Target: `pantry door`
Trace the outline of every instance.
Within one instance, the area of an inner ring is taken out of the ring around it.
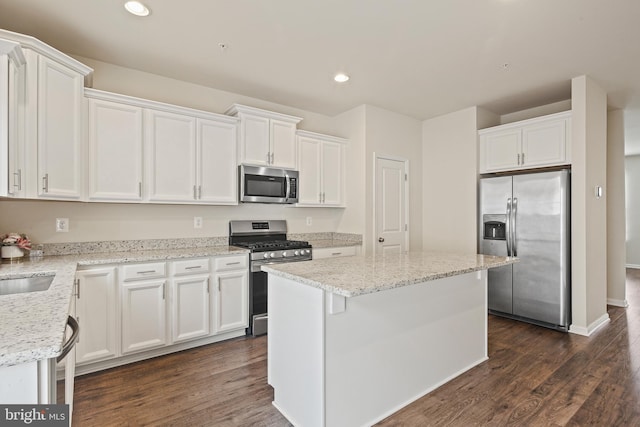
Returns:
[[[408,161],[404,159],[392,158],[384,156],[375,156],[374,205],[374,222],[375,226],[373,243],[376,254],[399,253],[405,253],[408,248],[408,224],[407,213],[408,197],[407,193],[408,179]]]

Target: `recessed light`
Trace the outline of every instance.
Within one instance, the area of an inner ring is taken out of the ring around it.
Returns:
[[[127,11],[137,16],[143,16],[141,17],[148,16],[150,12],[150,11],[145,5],[138,1],[127,1],[124,6]]]
[[[349,80],[350,77],[348,75],[341,73],[339,73],[334,76],[334,80],[339,83],[343,83]]]

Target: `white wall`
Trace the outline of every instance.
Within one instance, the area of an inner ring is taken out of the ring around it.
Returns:
[[[609,111],[607,117],[607,186],[608,190],[607,203],[607,303],[619,306],[627,306],[626,297],[626,277],[625,264],[626,260],[625,237],[625,164],[624,151],[625,147],[623,110]]]
[[[419,188],[422,181],[422,169],[421,122],[416,119],[366,104],[365,109],[366,143],[364,160],[365,164],[365,232],[363,236],[365,253],[372,253],[375,237],[372,232],[374,227],[373,220],[373,192],[374,154],[392,156],[409,160],[409,250],[417,251],[422,249],[422,223],[421,219],[422,207],[422,193]]]
[[[627,156],[625,160],[626,184],[626,263],[628,267],[640,268],[640,155]]]
[[[607,113],[606,94],[590,77],[583,76],[572,79],[572,236],[572,320],[571,331],[587,335],[609,318],[606,309],[607,289],[607,225],[606,221],[607,195],[606,175],[607,137]],[[599,199],[595,197],[594,190],[596,186],[603,186],[604,196]]]
[[[475,107],[473,107],[424,121],[422,126],[423,160],[423,246],[424,250],[440,250],[458,252],[477,253],[477,182],[478,178],[477,149],[477,129],[497,124],[498,117]]]

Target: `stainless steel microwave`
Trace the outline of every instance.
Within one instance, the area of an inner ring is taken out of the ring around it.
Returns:
[[[239,165],[239,199],[241,202],[264,203],[292,204],[298,202],[298,171],[286,170],[284,169]]]

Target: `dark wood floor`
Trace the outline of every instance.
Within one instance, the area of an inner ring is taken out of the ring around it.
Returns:
[[[610,323],[588,338],[559,332],[491,316],[489,322],[489,360],[457,378],[384,420],[381,426],[640,426],[640,270],[627,270],[627,291],[630,308],[609,307]],[[290,426],[271,404],[273,392],[266,384],[266,338],[237,339],[77,378],[73,426]]]

